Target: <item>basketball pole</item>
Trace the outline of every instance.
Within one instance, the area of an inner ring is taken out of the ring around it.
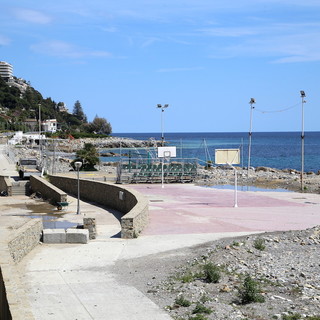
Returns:
[[[252,131],[252,112],[254,108],[253,104],[255,104],[255,99],[253,98],[252,97],[249,103],[250,105],[250,122],[249,139],[248,156],[248,160],[247,177],[249,178],[250,163],[251,153],[251,149]]]
[[[301,192],[305,191],[304,190],[304,183],[303,179],[304,171],[304,103],[306,102],[304,99],[306,96],[304,91],[302,89],[300,92],[301,97],[302,115],[302,122],[301,141],[301,173],[300,177],[301,183]]]

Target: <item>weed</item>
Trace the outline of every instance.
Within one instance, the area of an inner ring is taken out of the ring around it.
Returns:
[[[203,267],[204,273],[204,280],[210,283],[218,283],[221,277],[220,271],[218,267],[210,262],[210,263],[205,264]]]
[[[203,294],[200,298],[200,302],[203,303],[207,303],[205,302],[211,301],[210,297],[209,297],[205,294]]]
[[[175,305],[177,305],[183,307],[188,307],[192,304],[191,303],[190,301],[186,299],[181,295],[182,296],[177,297],[175,300]]]
[[[258,283],[252,279],[250,275],[247,275],[244,280],[242,287],[239,290],[240,303],[242,304],[246,304],[254,302],[258,302],[261,303],[265,301],[264,297],[260,294],[260,289]]]
[[[296,320],[301,319],[301,315],[297,313],[289,315],[284,315],[282,316],[282,320]]]
[[[239,247],[240,245],[240,243],[236,241],[233,241],[232,245],[231,246],[235,247]]]
[[[194,277],[192,273],[190,272],[188,272],[184,274],[180,277],[179,281],[180,280],[184,283],[188,283],[193,281],[194,279]]]
[[[320,315],[316,316],[308,316],[304,319],[311,320],[320,320]]]
[[[209,308],[200,303],[197,303],[196,306],[192,312],[194,314],[211,314],[212,312],[213,311]]]
[[[254,242],[254,245],[253,245],[255,249],[262,251],[264,251],[266,247],[265,244],[265,240],[261,238],[257,238]]]
[[[201,314],[198,314],[194,316],[191,316],[187,319],[192,320],[207,320],[208,318]]]

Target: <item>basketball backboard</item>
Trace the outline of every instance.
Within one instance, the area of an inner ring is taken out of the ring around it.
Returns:
[[[218,164],[227,164],[231,165],[236,164],[240,164],[240,149],[215,149],[215,163]]]
[[[158,147],[158,157],[161,158],[169,158],[176,157],[176,148],[175,146],[173,147]]]

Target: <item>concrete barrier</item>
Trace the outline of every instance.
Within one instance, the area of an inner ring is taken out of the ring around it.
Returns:
[[[44,229],[43,232],[43,243],[56,244],[66,243],[66,233],[65,229]]]
[[[74,229],[70,228],[66,230],[64,229],[44,229],[43,232],[43,243],[57,244],[68,243],[72,243],[76,244],[77,243],[84,244],[88,243],[89,239],[89,230],[85,229]]]
[[[66,230],[66,242],[69,243],[80,243],[84,244],[88,243],[89,239],[89,230],[85,229],[71,229],[71,228]]]
[[[59,202],[67,202],[67,194],[53,185],[45,179],[41,177],[37,176],[30,176],[30,186],[32,190],[32,192],[40,192],[43,198],[48,200],[51,204],[55,205]]]
[[[104,182],[81,179],[79,180],[80,186],[80,195],[81,199],[91,201],[116,210],[123,213],[123,217],[121,219],[121,238],[136,238],[148,223],[149,213],[148,209],[149,207],[148,200],[140,193],[122,186],[120,187],[116,185]],[[49,181],[58,188],[75,196],[77,196],[77,178],[64,177],[55,175],[53,176],[49,176]]]

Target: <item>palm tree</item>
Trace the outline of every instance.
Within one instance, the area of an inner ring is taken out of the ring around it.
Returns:
[[[76,158],[72,163],[73,168],[74,166],[74,162],[78,161],[82,161],[82,165],[81,169],[85,171],[92,171],[97,170],[93,167],[98,163],[99,163],[99,155],[97,150],[95,146],[91,143],[85,143],[83,149],[77,151],[76,154]]]

